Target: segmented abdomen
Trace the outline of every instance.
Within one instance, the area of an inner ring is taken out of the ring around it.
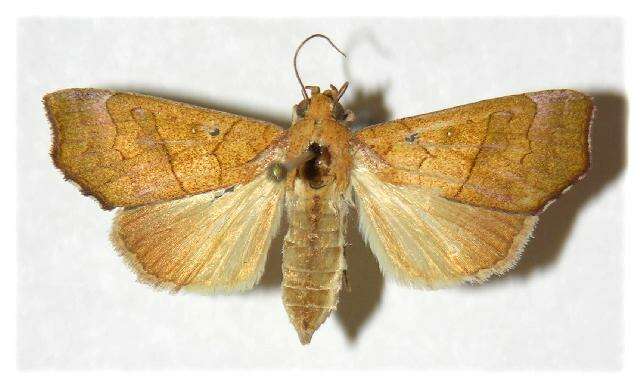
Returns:
[[[336,189],[335,184],[330,184],[319,189],[312,189],[303,181],[296,179],[294,190],[288,191],[286,200],[289,229],[284,241],[283,258],[283,302],[290,319],[297,331],[301,342],[305,344],[309,342],[314,332],[325,320],[336,307],[346,265],[344,259],[344,219],[347,208],[343,194]]]

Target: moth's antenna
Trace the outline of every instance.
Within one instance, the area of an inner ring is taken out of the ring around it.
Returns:
[[[302,92],[305,100],[309,99],[305,86],[299,74],[297,66],[297,57],[300,50],[304,45],[308,41],[314,38],[319,37],[326,39],[332,47],[346,58],[346,54],[339,49],[331,40],[331,39],[326,36],[322,34],[313,34],[302,41],[296,50],[294,56],[293,62],[295,75],[301,87]]]

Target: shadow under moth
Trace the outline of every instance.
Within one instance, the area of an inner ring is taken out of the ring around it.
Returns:
[[[53,129],[52,159],[55,165],[86,194],[95,197],[105,210],[117,208],[112,234],[114,245],[143,282],[162,287],[221,293],[249,290],[258,283],[263,272],[269,247],[283,217],[287,218],[288,230],[284,239],[282,297],[285,309],[303,344],[309,343],[313,334],[336,307],[347,268],[344,255],[346,217],[350,206],[356,208],[362,235],[377,258],[383,274],[403,284],[420,288],[439,288],[467,282],[481,282],[514,266],[536,223],[538,213],[585,174],[589,164],[589,133],[594,109],[590,98],[573,90],[552,90],[502,97],[374,125],[353,133],[349,128],[355,117],[339,103],[349,84],[321,92],[318,86],[305,86],[298,74],[296,63],[298,51],[312,37],[326,37],[317,33],[304,40],[294,55],[294,67],[304,98],[294,107],[292,126],[287,130],[267,122],[154,97],[96,89],[65,89],[45,95],[44,104]]]

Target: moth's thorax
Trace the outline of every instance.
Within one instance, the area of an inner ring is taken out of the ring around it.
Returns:
[[[311,98],[304,100],[295,107],[294,121],[290,129],[290,141],[286,159],[291,160],[308,151],[313,153],[313,158],[299,166],[288,178],[289,187],[292,188],[296,179],[302,179],[310,190],[318,189],[335,181],[339,190],[345,191],[349,184],[348,178],[352,163],[349,147],[350,131],[343,119],[347,117],[341,105],[335,100],[330,91],[319,93],[319,89],[313,88]]]

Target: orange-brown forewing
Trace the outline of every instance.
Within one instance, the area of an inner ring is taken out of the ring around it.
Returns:
[[[366,128],[355,135],[354,147],[360,150],[370,168],[383,181],[399,185],[416,185],[432,190],[442,197],[471,205],[511,212],[535,214],[585,173],[589,163],[589,131],[593,109],[591,99],[583,94],[569,90],[550,90],[488,100],[427,114],[402,119]]]
[[[85,192],[97,198],[104,208],[127,207],[175,199],[247,182],[255,177],[276,154],[269,151],[282,135],[282,130],[276,125],[223,112],[197,107],[149,96],[94,89],[67,89],[46,95],[43,100],[54,130],[52,156],[55,164],[67,177],[80,185]]]

